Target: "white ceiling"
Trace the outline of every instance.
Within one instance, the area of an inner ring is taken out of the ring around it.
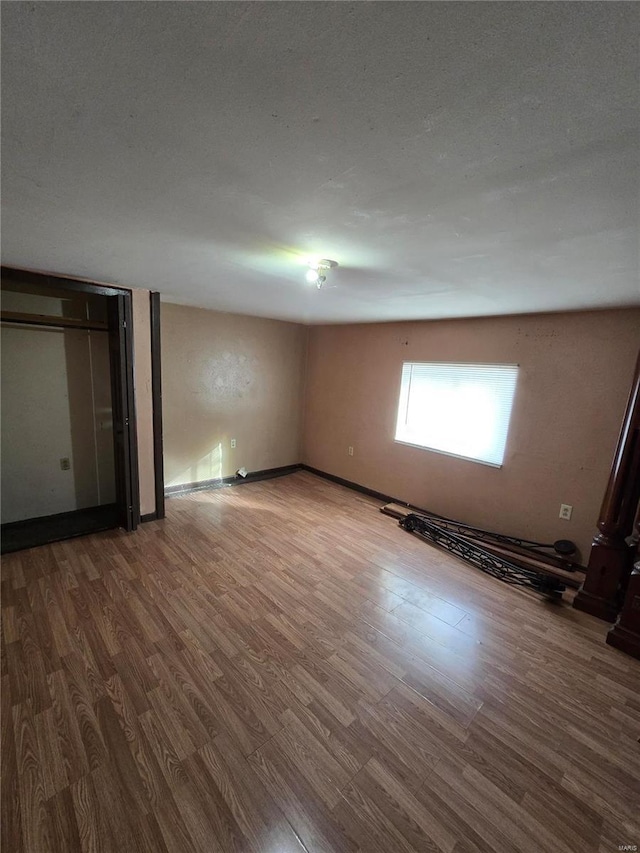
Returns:
[[[2,5],[3,263],[160,290],[170,301],[311,323],[472,316],[640,304],[638,265],[639,119],[638,3],[543,3],[142,2],[14,2]],[[303,260],[313,254],[336,259],[341,265],[321,292],[305,283]]]

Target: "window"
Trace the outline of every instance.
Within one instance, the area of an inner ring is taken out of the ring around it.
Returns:
[[[481,462],[498,467],[502,466],[518,370],[517,365],[464,364],[446,363],[404,363],[403,368],[395,440],[424,448]]]

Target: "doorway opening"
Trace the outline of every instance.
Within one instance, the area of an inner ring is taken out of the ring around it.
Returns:
[[[2,507],[1,544],[4,553],[116,527],[134,530],[140,519],[134,396],[131,291],[6,268],[2,268],[2,459]]]

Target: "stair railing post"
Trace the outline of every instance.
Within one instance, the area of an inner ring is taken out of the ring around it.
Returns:
[[[574,607],[608,621],[614,621],[621,608],[628,580],[632,569],[635,549],[628,544],[627,539],[631,534],[640,496],[640,357],[639,353],[632,386],[598,522],[599,532],[593,541],[585,580],[574,601]]]
[[[636,561],[630,575],[622,608],[615,624],[608,632],[606,642],[626,653],[640,659],[640,513],[636,519]]]

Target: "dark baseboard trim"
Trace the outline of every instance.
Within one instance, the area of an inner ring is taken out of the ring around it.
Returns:
[[[423,514],[451,521],[455,521],[425,508],[414,505],[396,497],[387,495],[354,482],[344,479],[332,474],[314,468],[303,463],[299,468],[322,478],[381,501],[386,504],[392,503]]]
[[[328,473],[302,463],[301,469],[350,489],[382,501],[386,503],[396,503],[409,508],[418,509],[417,507],[413,507],[405,502],[390,496],[356,483]]]
[[[283,476],[302,470],[355,491],[386,503],[395,503],[422,512],[426,512],[425,510],[393,497],[302,463],[292,465],[252,472],[245,478],[234,476],[166,487],[164,493],[166,498],[198,491],[210,489],[215,489]]]
[[[141,523],[144,523],[152,521],[157,520],[159,516],[158,516],[157,512],[147,513],[148,514],[141,515],[140,519]],[[164,514],[159,517],[164,518]]]
[[[166,498],[203,490],[215,489],[284,476],[302,470],[385,503],[394,503],[421,512],[428,511],[399,499],[385,494],[337,476],[312,467],[303,463],[252,472],[245,478],[234,476],[166,487],[164,493]]]
[[[8,531],[18,529],[32,525],[33,523],[40,522],[45,520],[49,522],[56,523],[75,518],[94,510],[117,510],[117,504],[109,504],[99,505],[95,507],[87,507],[49,515],[50,516],[42,516],[5,523],[0,524],[0,531]]]
[[[166,498],[206,490],[212,490],[230,486],[234,486],[284,476],[295,472],[304,467],[300,463],[291,465],[251,472],[244,478],[235,475],[226,477],[166,487],[164,493]]]
[[[0,528],[0,553],[5,554],[37,547],[55,542],[92,534],[119,527],[118,504],[107,504],[102,506],[82,508],[75,510],[2,524]]]

